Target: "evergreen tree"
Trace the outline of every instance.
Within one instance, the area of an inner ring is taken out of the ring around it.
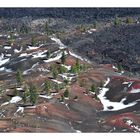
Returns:
[[[93,84],[91,87],[91,91],[94,92],[96,91],[96,88]]]
[[[58,71],[57,70],[53,65],[52,70],[52,75],[54,79],[56,79],[58,74]]]
[[[133,23],[133,19],[131,17],[127,17],[126,22],[128,24],[132,24]]]
[[[20,33],[25,33],[25,34],[29,33],[29,28],[25,25],[23,24],[20,28]]]
[[[30,94],[29,90],[26,85],[25,90],[25,91],[22,98],[22,99],[25,104],[27,100],[27,98]]]
[[[68,85],[69,81],[66,79],[64,79],[65,86],[66,85]]]
[[[61,63],[64,64],[66,60],[66,57],[64,51],[62,52]]]
[[[119,63],[117,67],[119,71],[122,71],[123,69],[122,65],[120,64]]]
[[[114,21],[114,25],[117,26],[121,24],[121,23],[120,19],[116,17]]]
[[[64,102],[64,96],[62,94],[61,97],[59,101],[62,102]]]
[[[49,81],[45,81],[44,88],[44,89],[47,95],[48,94],[49,96],[50,92],[51,84]]]
[[[17,82],[21,85],[23,83],[23,79],[22,72],[18,69],[16,73],[16,78]]]
[[[33,84],[30,88],[30,101],[33,106],[36,102],[38,97],[37,93],[37,89]]]
[[[64,95],[65,98],[68,98],[69,97],[69,93],[68,89],[66,89],[63,95]]]
[[[31,40],[31,45],[34,46],[36,45],[36,41],[34,37],[32,37]]]
[[[75,63],[77,72],[81,71],[80,70],[80,64],[78,59],[76,59],[76,65]]]
[[[67,70],[64,66],[60,66],[59,69],[59,73],[61,73],[62,74],[67,72]]]
[[[14,93],[14,95],[17,96],[19,95],[19,92],[15,86]]]
[[[48,49],[47,53],[47,57],[49,60],[50,56],[50,51]]]
[[[59,84],[56,84],[55,87],[56,92],[59,92],[60,88]]]

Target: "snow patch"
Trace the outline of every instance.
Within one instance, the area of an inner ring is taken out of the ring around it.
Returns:
[[[60,40],[60,39],[53,37],[50,39],[56,42],[56,44],[58,44],[60,46],[59,49],[63,49],[67,48]]]
[[[0,61],[0,66],[5,64],[11,59],[9,58],[5,59],[4,59]]]
[[[21,46],[20,50],[16,49],[14,49],[14,53],[20,53],[22,51],[22,47]]]
[[[47,63],[50,62],[56,61],[59,60],[62,56],[62,52],[61,52],[59,53],[58,53],[56,57],[48,59],[49,60],[42,60]]]
[[[22,98],[18,96],[16,96],[12,97],[12,99],[8,102],[11,103],[16,103],[22,100]]]
[[[52,81],[58,84],[62,84],[62,82],[55,79],[52,79]]]
[[[8,49],[7,50],[11,49],[11,46],[4,46],[4,49]]]
[[[71,70],[71,66],[67,66],[67,65],[62,64],[60,65],[64,67],[68,70]]]
[[[88,63],[92,63],[90,61],[85,58],[83,58],[80,56],[79,56],[76,54],[70,51],[69,50],[69,54],[74,57],[79,59]]]
[[[43,98],[50,99],[53,97],[51,96],[43,95],[39,95],[39,97]]]
[[[128,93],[140,93],[140,89],[136,89],[132,88],[132,90]]]
[[[109,88],[101,88],[99,92],[100,94],[99,93],[98,97],[103,105],[104,108],[103,111],[115,111],[127,108],[128,107],[135,106],[133,105],[137,104],[137,102],[133,102],[126,105],[123,103],[126,99],[127,98],[123,98],[120,102],[112,102],[107,99],[106,99],[105,95],[108,90],[109,92]],[[107,108],[110,106],[112,106],[112,109]]]
[[[109,84],[110,80],[110,78],[106,78],[108,79],[105,81],[104,87],[105,87]]]

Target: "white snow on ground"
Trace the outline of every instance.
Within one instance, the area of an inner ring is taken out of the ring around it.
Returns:
[[[16,49],[14,49],[14,53],[18,53],[22,51],[22,47],[21,46],[20,50]]]
[[[140,93],[140,89],[135,89],[131,88],[133,89],[129,92],[132,93]]]
[[[47,63],[50,62],[56,61],[59,60],[62,56],[62,52],[61,52],[59,53],[58,53],[56,57],[48,59],[49,60],[42,60]]]
[[[58,84],[62,84],[62,82],[55,79],[51,79],[52,81]]]
[[[41,58],[46,57],[46,54],[43,54],[47,52],[47,50],[44,51],[40,51],[35,54],[32,55],[34,59],[35,58]]]
[[[42,46],[36,47],[32,46],[28,46],[27,50],[34,50],[40,48]]]
[[[9,102],[4,102],[6,103],[1,104],[1,106],[4,106],[9,104]]]
[[[110,80],[110,78],[106,78],[108,79],[105,81],[104,87],[105,87],[109,84]]]
[[[97,30],[95,29],[91,29],[87,30],[88,33],[91,34]]]
[[[124,82],[121,84],[127,84],[129,88],[134,82],[135,81],[130,81],[128,82]]]
[[[19,91],[23,90],[23,88],[19,87],[15,89]]]
[[[127,98],[123,98],[120,102],[112,102],[107,99],[106,99],[105,95],[108,90],[109,92],[109,88],[101,88],[99,92],[100,94],[99,93],[98,97],[103,105],[104,109],[102,110],[107,111],[115,111],[127,108],[128,107],[135,106],[133,105],[137,104],[137,102],[133,102],[126,105],[123,103],[126,99]],[[114,107],[112,109],[108,109],[109,106],[110,108],[110,106]]]
[[[118,68],[113,65],[112,68],[118,70]]]
[[[31,69],[27,69],[29,70],[25,70],[23,73],[23,75],[27,75],[29,71],[33,70]]]
[[[28,109],[32,108],[30,109],[35,108],[36,108],[36,106],[28,106],[24,108],[30,108]]]
[[[49,72],[49,70],[44,68],[36,68],[40,71],[43,72]]]
[[[59,74],[59,76],[61,76],[65,81],[65,79],[70,81],[74,78],[77,77],[73,74],[74,75],[67,73],[62,73],[64,74]],[[69,75],[71,76],[68,76]]]
[[[12,46],[4,46],[4,49],[8,49],[7,50],[12,48],[10,47]]]
[[[4,58],[4,54],[2,53],[0,56],[0,61]]]
[[[13,56],[11,54],[6,54],[5,56],[9,57]]]
[[[38,62],[34,64],[33,63],[32,68],[34,68],[39,65],[39,62]]]
[[[53,37],[50,39],[54,41],[60,46],[59,49],[61,49],[67,48],[60,40],[60,39]]]
[[[12,72],[12,70],[10,69],[6,69],[5,67],[1,67],[0,70],[1,71]]]
[[[60,93],[51,93],[52,96],[58,95]]]
[[[15,114],[19,112],[23,113],[24,111],[24,107],[18,107],[17,112],[16,110]]]
[[[52,97],[50,94],[50,96],[44,95],[39,95],[39,97],[49,99],[53,98]]]
[[[92,63],[90,61],[85,58],[83,58],[80,56],[79,56],[76,54],[70,51],[69,50],[69,54],[74,57],[79,59],[88,63]]]
[[[23,53],[18,56],[21,57],[29,56],[31,54]]]
[[[62,64],[60,65],[64,67],[68,70],[71,70],[71,66],[67,66],[67,65]]]
[[[10,104],[9,103],[13,104],[11,103],[16,103],[22,100],[22,98],[18,96],[16,96],[12,97],[12,99],[8,102],[6,102],[0,105],[3,106]]]
[[[0,61],[0,66],[6,63],[11,59],[9,58],[5,59],[4,59]]]
[[[12,97],[12,99],[8,102],[11,103],[16,103],[22,100],[22,98],[18,96],[16,96]]]

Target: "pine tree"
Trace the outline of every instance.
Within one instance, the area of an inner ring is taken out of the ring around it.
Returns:
[[[49,60],[50,56],[50,51],[48,49],[47,53],[47,57]]]
[[[25,90],[25,91],[22,98],[22,99],[25,104],[27,100],[27,98],[30,94],[29,90],[26,85]]]
[[[30,101],[33,106],[36,102],[38,97],[37,93],[37,89],[33,84],[30,88]]]
[[[67,70],[64,66],[60,66],[59,69],[59,73],[61,73],[62,74],[67,72]]]
[[[64,64],[66,60],[66,57],[64,51],[62,52],[61,63]]]
[[[31,40],[31,45],[34,46],[36,45],[36,41],[34,37],[32,37]]]
[[[94,92],[96,91],[96,88],[93,84],[91,87],[91,91]]]
[[[18,69],[16,74],[16,78],[17,82],[21,85],[23,83],[23,79],[22,72]]]
[[[19,95],[19,92],[15,86],[14,93],[14,95],[17,96]]]
[[[49,81],[45,81],[44,88],[44,89],[47,95],[48,94],[49,96],[50,92],[51,84]]]
[[[121,24],[121,23],[120,19],[116,17],[114,21],[114,25],[117,26]]]
[[[54,79],[56,79],[58,74],[58,71],[57,70],[53,65],[52,70],[52,75]]]
[[[64,95],[65,98],[68,98],[69,97],[69,93],[68,89],[66,89],[63,95]]]
[[[77,74],[77,68],[75,64],[71,66],[71,68],[70,72],[75,74],[76,72]]]
[[[131,17],[127,17],[126,22],[128,24],[132,24],[133,23],[133,19]]]
[[[80,64],[78,59],[76,59],[76,65],[75,63],[77,72],[81,71],[80,70]]]

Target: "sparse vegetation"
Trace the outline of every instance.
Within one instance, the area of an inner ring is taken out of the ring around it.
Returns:
[[[44,89],[47,95],[49,95],[50,94],[51,84],[47,79],[44,84]]]
[[[64,94],[63,94],[65,98],[68,98],[69,96],[69,90],[67,88],[64,92]]]
[[[32,85],[31,84],[29,91],[30,89],[30,101],[32,105],[36,105],[35,104],[37,101],[38,96],[37,91],[37,90],[36,86]]]
[[[61,63],[64,64],[65,63],[66,57],[64,51],[62,52]]]
[[[134,18],[128,17],[126,19],[126,23],[128,24],[132,24],[134,22],[133,19]]]
[[[95,92],[96,92],[96,88],[94,84],[91,86],[91,87],[90,91]]]
[[[28,96],[29,98],[30,93],[28,87],[26,85],[25,90],[26,91],[24,91],[22,99],[25,104],[27,101]]]
[[[117,26],[121,24],[121,21],[117,16],[114,21],[114,25]]]
[[[16,73],[16,78],[17,82],[21,85],[23,82],[23,78],[22,73],[20,69],[18,69]]]

